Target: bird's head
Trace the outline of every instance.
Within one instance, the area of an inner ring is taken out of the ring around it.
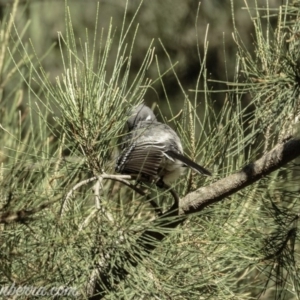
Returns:
[[[129,117],[127,121],[128,130],[130,131],[141,121],[150,121],[154,122],[157,121],[157,120],[153,112],[149,107],[144,104],[140,104],[132,109],[128,115],[129,115]]]

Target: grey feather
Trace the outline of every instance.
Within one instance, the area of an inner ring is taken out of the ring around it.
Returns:
[[[181,174],[182,167],[189,167],[202,174],[207,175],[212,175],[209,171],[183,155],[183,151],[181,142],[175,131],[165,124],[158,122],[154,114],[150,108],[142,104],[132,110],[127,121],[128,134],[124,137],[122,151],[117,160],[116,167],[116,172],[124,174],[137,175],[143,180],[152,182],[162,179],[164,182],[168,180],[173,181]]]

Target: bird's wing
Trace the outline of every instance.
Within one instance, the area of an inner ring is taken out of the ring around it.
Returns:
[[[187,166],[193,169],[199,173],[209,176],[211,176],[212,175],[210,171],[199,165],[187,157],[175,151],[169,150],[170,151],[165,151],[165,154],[173,159],[176,159],[182,162]]]
[[[156,144],[144,143],[134,143],[124,149],[117,161],[116,167],[116,171],[119,173],[134,175],[140,175],[143,177],[149,177],[149,180],[156,179],[160,171],[162,161],[164,157],[162,149],[162,145]]]

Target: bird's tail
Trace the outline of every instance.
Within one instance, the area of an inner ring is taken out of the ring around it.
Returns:
[[[210,171],[199,165],[187,157],[179,153],[177,153],[173,151],[166,151],[166,154],[172,158],[180,161],[187,165],[189,167],[193,169],[197,172],[205,175],[210,176],[212,175]]]

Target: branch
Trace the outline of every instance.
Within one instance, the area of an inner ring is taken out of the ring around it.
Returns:
[[[55,203],[61,200],[61,199],[60,195],[59,197],[55,197],[55,199],[51,201],[42,204],[35,208],[29,209],[23,209],[15,212],[11,211],[3,212],[5,213],[0,214],[0,224],[7,224],[15,222],[20,223],[24,223],[30,220],[33,215],[49,207]]]
[[[93,181],[101,179],[108,179],[121,182],[143,196],[146,196],[146,193],[132,184],[128,181],[125,179],[132,179],[132,176],[128,175],[115,175],[103,174],[101,175],[95,176],[77,183],[67,194],[62,202],[61,208],[60,215],[63,215],[67,209],[69,205],[70,200],[73,194],[76,190],[82,186],[87,184]]]
[[[276,145],[273,149],[264,155],[258,160],[246,166],[240,171],[227,177],[217,181],[206,187],[203,187],[185,196],[180,202],[180,214],[178,217],[178,211],[171,209],[152,222],[152,229],[146,230],[136,241],[132,248],[130,254],[127,250],[124,254],[122,265],[116,264],[114,260],[107,262],[98,273],[100,278],[97,283],[94,291],[97,295],[90,296],[89,299],[102,299],[108,291],[113,291],[118,283],[125,278],[128,273],[126,270],[126,264],[136,267],[143,257],[142,256],[148,254],[158,246],[160,241],[164,239],[169,231],[165,231],[162,229],[172,229],[183,223],[188,215],[201,211],[206,207],[220,201],[224,200],[229,196],[252,184],[283,166],[300,155],[300,138],[295,138]]]
[[[258,160],[246,166],[240,171],[216,182],[206,187],[203,187],[185,196],[180,202],[180,213],[185,214],[189,214],[201,211],[206,207],[222,200],[231,195],[252,184],[288,163],[300,155],[300,138],[292,139],[276,145],[272,150],[267,153]]]

